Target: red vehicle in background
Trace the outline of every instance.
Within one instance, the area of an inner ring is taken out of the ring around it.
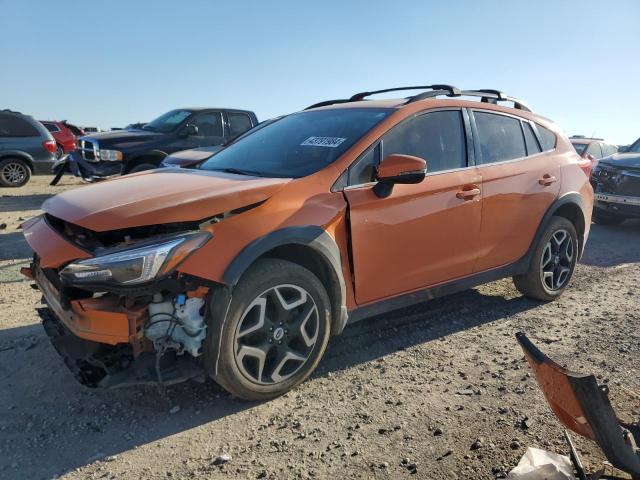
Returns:
[[[84,135],[83,131],[74,125],[68,124],[64,121],[40,121],[52,135],[56,142],[56,157],[60,158],[64,155],[76,149],[76,137]]]

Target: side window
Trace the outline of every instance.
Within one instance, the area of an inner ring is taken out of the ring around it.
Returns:
[[[617,148],[613,145],[609,144],[604,144],[602,145],[603,149],[603,156],[608,156],[616,153],[617,152]]]
[[[223,132],[222,117],[221,112],[205,112],[194,115],[187,123],[194,125],[198,128],[198,132],[197,136],[202,137],[223,137]]]
[[[499,162],[520,158],[526,156],[525,142],[519,120],[514,118],[498,114],[474,111],[474,115],[481,148],[481,163],[485,164]]]
[[[230,138],[231,140],[236,138],[253,127],[251,119],[247,114],[235,112],[229,112],[227,115],[229,122]]]
[[[546,151],[554,149],[556,145],[556,138],[555,134],[548,129],[536,123],[536,127],[540,135],[541,139],[542,146],[544,151]]]
[[[542,152],[531,126],[528,122],[523,122],[524,134],[526,147],[527,151],[527,155],[532,155]]]
[[[40,135],[37,129],[25,120],[13,115],[0,114],[0,137],[39,137]]]
[[[51,132],[57,132],[61,130],[55,125],[56,124],[49,123],[43,123],[43,124],[48,131]]]
[[[419,115],[399,125],[382,137],[382,154],[386,156],[393,154],[406,154],[420,157],[427,161],[427,172],[434,172],[464,167],[466,166],[466,145],[461,111],[439,111]]]
[[[599,159],[602,158],[602,151],[599,143],[595,142],[592,142],[587,149],[586,154],[588,155],[592,155],[595,159]]]
[[[356,160],[348,169],[348,185],[358,185],[368,183],[374,181],[374,167],[378,165],[380,160],[380,142],[378,144]]]

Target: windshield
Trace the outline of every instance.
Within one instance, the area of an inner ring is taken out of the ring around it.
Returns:
[[[170,111],[164,114],[143,126],[142,129],[157,132],[168,133],[174,129],[183,122],[186,118],[190,116],[193,112],[189,110],[183,110],[179,109]]]
[[[582,155],[587,147],[588,145],[588,143],[572,143],[573,146],[576,151],[579,155]]]
[[[634,142],[628,149],[625,153],[631,152],[632,153],[640,153],[640,138]]]
[[[256,176],[297,178],[306,176],[318,171],[338,158],[367,132],[385,118],[393,110],[387,109],[359,108],[361,109],[337,109],[301,112],[284,117],[256,130],[242,139],[231,144],[202,164],[201,168],[207,170],[232,170],[236,173],[252,174]]]

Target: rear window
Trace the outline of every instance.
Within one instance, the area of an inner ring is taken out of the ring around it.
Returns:
[[[12,115],[0,114],[0,137],[39,137],[40,135],[39,131],[31,124],[22,118]]]
[[[230,138],[233,139],[239,136],[245,132],[252,128],[252,124],[251,119],[248,114],[235,112],[230,112],[226,115],[228,115],[230,135]]]
[[[524,139],[520,123],[520,120],[502,115],[475,111],[474,115],[481,147],[482,164],[492,163],[510,160],[520,158],[526,156],[526,152]]]
[[[588,143],[572,143],[573,146],[576,151],[579,155],[582,155],[587,147],[588,145]]]
[[[60,131],[59,127],[56,125],[51,123],[47,123],[43,122],[43,124],[48,131],[51,132],[56,132]]]
[[[544,151],[546,151],[554,149],[556,145],[556,138],[555,134],[548,129],[538,124],[536,124],[537,129],[540,135],[541,139],[542,146]]]
[[[301,112],[287,116],[275,121],[231,144],[205,162],[200,168],[213,171],[238,170],[258,176],[296,178],[307,176],[323,168],[336,160],[372,128],[389,115],[392,109],[356,108],[352,109],[333,109]]]

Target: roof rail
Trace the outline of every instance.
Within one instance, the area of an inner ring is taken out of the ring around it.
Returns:
[[[346,103],[347,103],[351,100],[347,99],[338,99],[334,100],[331,100],[319,102],[309,106],[304,109],[305,110],[331,105],[335,104]]]
[[[492,89],[479,89],[477,90],[470,90],[461,92],[463,96],[470,96],[481,97],[481,102],[486,103],[496,104],[503,101],[512,102],[514,106],[514,108],[530,112],[532,112],[531,108],[525,102],[514,97],[509,96],[500,91]]]
[[[426,86],[416,86],[400,87],[356,93],[348,99],[342,99],[325,101],[317,103],[305,108],[305,110],[328,105],[360,101],[371,95],[390,92],[408,90],[429,90],[429,91],[408,97],[406,103],[407,104],[426,99],[441,96],[453,97],[462,96],[472,96],[481,98],[481,102],[495,104],[502,101],[513,102],[514,108],[531,112],[531,109],[525,102],[513,97],[508,96],[499,90],[489,89],[468,90],[462,91],[456,87],[444,84],[435,84]]]
[[[366,97],[376,94],[396,91],[411,90],[443,90],[448,92],[449,96],[456,96],[460,95],[460,90],[454,86],[442,84],[435,84],[433,85],[421,86],[417,86],[399,87],[379,90],[373,91],[369,91],[357,93],[351,97],[350,97],[349,101],[358,101],[362,100]]]

